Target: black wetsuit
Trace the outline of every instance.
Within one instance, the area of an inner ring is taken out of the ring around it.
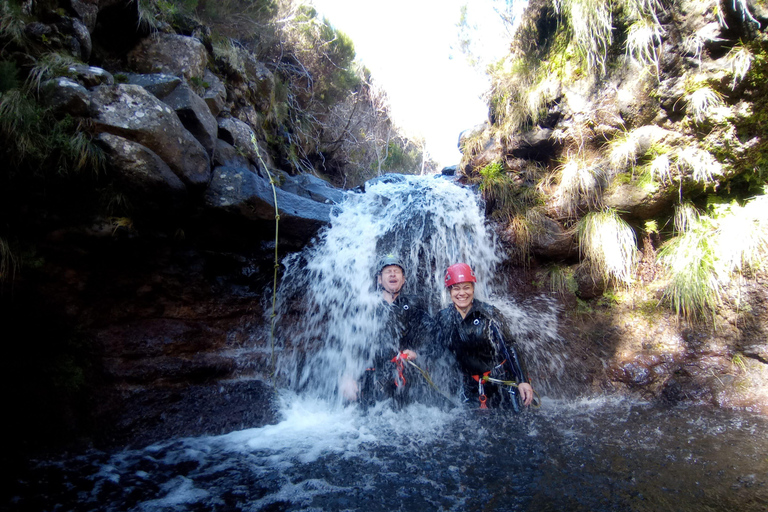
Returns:
[[[501,321],[502,315],[494,306],[475,300],[464,319],[453,304],[438,312],[436,320],[440,343],[453,354],[463,379],[463,392],[468,401],[479,404],[479,383],[473,376],[482,377],[486,372],[490,372],[489,376],[496,379],[520,383],[529,381],[525,367],[512,339]],[[518,410],[520,403],[516,388],[487,382],[482,385],[489,406],[508,406]]]
[[[431,337],[434,331],[434,322],[424,307],[412,296],[400,294],[391,305],[383,300],[376,314],[381,314],[383,319],[383,327],[377,343],[379,347],[365,373],[361,389],[361,404],[372,405],[375,401],[392,397],[399,404],[406,402],[413,394],[414,384],[419,383],[422,377],[406,362],[399,366],[391,360],[403,350],[410,349],[419,353],[419,359],[416,363],[420,365],[424,355],[431,345]]]

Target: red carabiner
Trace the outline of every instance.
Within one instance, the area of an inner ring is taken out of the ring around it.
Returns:
[[[486,395],[482,394],[480,396],[479,394],[480,408],[481,409],[487,409],[487,407],[486,403],[487,399]]]

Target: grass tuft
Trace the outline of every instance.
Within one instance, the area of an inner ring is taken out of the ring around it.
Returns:
[[[715,264],[716,258],[713,246],[709,220],[690,204],[683,204],[677,208],[675,215],[675,230],[677,236],[663,244],[658,253],[658,260],[669,279],[663,293],[662,300],[670,304],[677,314],[689,320],[714,316],[716,309],[720,302],[721,287],[717,277]]]
[[[690,171],[692,180],[706,184],[717,184],[716,176],[723,176],[723,167],[710,152],[689,146],[688,146],[676,153],[676,159],[677,167],[682,171]]]
[[[740,44],[735,46],[731,50],[726,57],[727,64],[732,76],[731,89],[735,89],[736,85],[746,76],[750,69],[754,58],[754,56],[747,46]]]
[[[612,33],[613,31],[612,2],[607,2],[603,0],[555,0],[554,4],[556,12],[566,18],[572,32],[573,41],[583,54],[589,69],[604,73],[606,69],[607,52],[613,41]]]
[[[585,161],[575,158],[571,158],[559,168],[560,183],[555,196],[555,205],[560,212],[571,217],[576,216],[581,206],[585,205],[590,208],[600,207],[601,201],[601,195],[604,178],[603,173],[600,169],[589,166]]]
[[[615,210],[609,208],[601,211],[590,212],[579,221],[578,227],[579,247],[581,256],[588,265],[593,276],[596,280],[601,278],[607,282],[623,285],[628,285],[633,282],[634,270],[636,261],[637,245],[635,234],[633,230],[618,214]]]
[[[654,66],[656,77],[659,77],[660,72],[659,65],[659,56],[660,48],[664,31],[658,20],[654,18],[642,17],[631,24],[627,31],[626,49],[626,53],[630,60],[644,66]]]
[[[712,115],[715,109],[723,107],[724,103],[721,95],[709,87],[701,87],[688,94],[687,97],[689,112],[693,117],[696,123],[700,123]]]

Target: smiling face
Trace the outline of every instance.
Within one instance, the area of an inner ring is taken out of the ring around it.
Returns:
[[[405,277],[402,268],[397,265],[388,265],[383,268],[377,279],[378,284],[381,285],[385,292],[394,298],[398,295],[405,282]]]
[[[470,282],[465,282],[454,285],[450,287],[450,295],[454,305],[456,308],[462,315],[463,318],[468,311],[472,304],[474,296],[474,283]]]

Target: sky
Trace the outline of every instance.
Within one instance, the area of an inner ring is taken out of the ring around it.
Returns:
[[[479,28],[471,37],[486,61],[495,61],[505,54],[509,46],[509,37],[499,15],[493,11],[493,4],[504,0],[394,0],[383,2],[369,2],[358,0],[312,0],[315,7],[334,27],[350,36],[355,46],[357,57],[372,73],[375,84],[387,92],[394,121],[410,135],[424,137],[429,154],[441,167],[459,163],[461,155],[457,147],[459,133],[487,120],[488,106],[482,95],[488,90],[489,82],[484,72],[470,66],[466,57],[458,50],[461,5],[468,4],[468,23]]]

